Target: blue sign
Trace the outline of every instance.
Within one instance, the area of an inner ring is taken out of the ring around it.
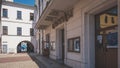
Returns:
[[[27,51],[27,43],[23,42],[21,44],[21,51]]]

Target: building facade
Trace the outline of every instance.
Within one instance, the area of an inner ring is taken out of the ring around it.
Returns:
[[[2,49],[2,53],[16,53],[24,51],[29,51],[26,49],[30,48],[28,49],[32,49],[33,46],[31,40],[31,36],[34,36],[31,33],[32,29],[32,25],[34,18],[34,7],[32,6],[23,5],[23,4],[14,3],[13,0],[3,0],[2,5],[1,20],[2,36],[1,41],[2,47],[1,45]],[[30,47],[27,45],[31,45]]]
[[[37,22],[35,26],[39,32],[38,34],[40,35],[39,38],[38,42],[40,42],[39,46],[40,52],[42,55],[49,57],[58,61],[74,68],[119,68],[120,66],[120,42],[119,44],[120,35],[119,37],[120,31],[120,5],[120,0],[71,0],[73,1],[65,0],[36,0],[36,2],[38,10],[37,11],[41,14],[38,16],[39,15],[35,15],[35,17],[38,17],[36,21]]]
[[[2,0],[0,0],[0,16],[1,16],[1,12]],[[1,27],[0,29],[0,44],[1,42]],[[1,48],[1,43],[0,46],[0,54],[1,52],[2,49]],[[1,17],[0,18],[0,28],[1,26]]]

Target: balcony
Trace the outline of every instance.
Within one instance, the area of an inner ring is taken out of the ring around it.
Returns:
[[[53,25],[53,29],[54,28],[61,23],[68,20],[71,16],[72,18],[73,13],[72,15],[73,11],[73,6],[80,0],[50,0],[49,4],[47,6],[39,19],[36,25],[36,28],[43,29],[47,28],[48,26],[52,24]]]

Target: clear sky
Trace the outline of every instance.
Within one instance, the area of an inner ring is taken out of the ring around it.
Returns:
[[[35,0],[14,0],[14,2],[27,5],[34,6],[35,1],[34,3]]]

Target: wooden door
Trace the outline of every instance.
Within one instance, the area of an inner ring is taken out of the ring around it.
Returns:
[[[117,58],[117,53],[118,47],[117,49],[118,43],[118,27],[117,16],[118,18],[117,13],[117,7],[114,7],[114,8],[107,10],[106,11],[101,13],[101,14],[96,15],[95,21],[96,19],[95,25],[96,23],[95,28],[96,26],[95,31],[95,68],[117,68],[117,63],[118,65],[117,60],[118,56]]]

